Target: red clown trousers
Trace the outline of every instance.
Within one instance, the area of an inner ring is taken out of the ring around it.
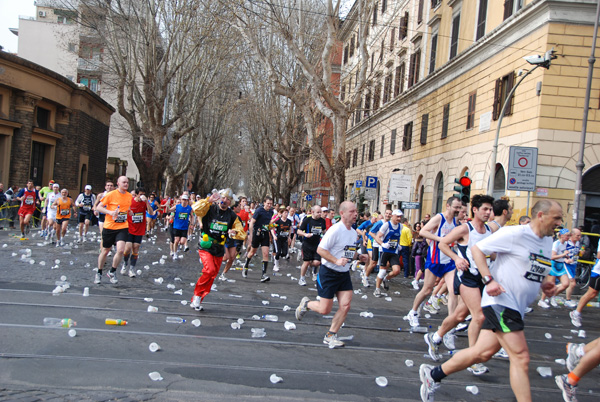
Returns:
[[[194,296],[199,296],[203,300],[206,295],[210,293],[212,285],[219,272],[223,258],[223,256],[219,257],[214,256],[208,252],[203,250],[199,250],[199,256],[203,266],[202,274],[199,278],[195,286],[194,292]]]

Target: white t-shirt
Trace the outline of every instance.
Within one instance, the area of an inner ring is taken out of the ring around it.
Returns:
[[[567,248],[567,242],[561,243],[561,241],[560,240],[556,240],[553,244],[552,249],[558,255],[564,254]],[[554,260],[555,261],[560,263],[564,262],[564,258],[559,258]]]
[[[47,214],[48,217],[52,217],[54,219],[56,216],[57,209],[55,208],[51,208],[52,205],[56,200],[57,199],[61,197],[61,193],[56,193],[52,192],[47,194],[46,198]]]
[[[353,259],[357,249],[357,233],[353,228],[347,229],[345,225],[340,221],[329,228],[320,242],[319,247],[328,251],[337,259],[345,257],[351,260]],[[350,262],[344,266],[338,266],[322,258],[321,263],[334,271],[343,272],[347,272],[350,268]]]
[[[497,282],[507,291],[496,297],[489,296],[484,288],[481,306],[501,305],[518,311],[523,318],[526,307],[534,301],[539,293],[541,282],[549,274],[551,267],[550,259],[552,247],[552,238],[548,236],[541,238],[534,233],[529,225],[520,225],[500,228],[495,234],[480,241],[476,245],[484,254],[490,255],[496,251],[497,255],[492,274]]]

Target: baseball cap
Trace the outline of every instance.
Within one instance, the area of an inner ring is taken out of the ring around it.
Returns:
[[[322,207],[322,212],[324,212],[328,211],[328,208],[326,207]]]
[[[393,215],[399,216],[403,216],[403,212],[401,210],[397,209],[393,211],[392,214]]]
[[[92,190],[92,186],[90,185],[86,185],[85,188],[85,190]]]
[[[58,183],[55,183],[51,186],[54,188],[59,188],[60,187]]]
[[[189,196],[187,194],[183,194],[181,197],[182,200],[189,200]]]
[[[565,235],[570,233],[569,229],[568,228],[564,228],[560,230],[559,234],[561,235]]]
[[[54,180],[50,180],[49,182],[50,184],[54,184],[56,182]]]

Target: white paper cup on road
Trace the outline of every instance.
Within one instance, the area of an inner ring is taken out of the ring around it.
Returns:
[[[388,385],[388,381],[386,377],[382,376],[375,378],[375,380],[377,385],[381,387],[385,387]]]
[[[89,287],[85,287],[83,291],[83,297],[88,297],[89,295]]]
[[[235,330],[240,329],[240,324],[238,322],[234,322],[232,323],[231,324],[231,328]]]
[[[76,335],[76,331],[75,329],[71,329],[68,331],[68,335],[71,337],[75,337]]]
[[[161,348],[157,343],[153,342],[149,344],[149,350],[154,353],[161,349]]]
[[[285,321],[284,326],[285,329],[289,331],[290,330],[294,330],[296,329],[296,325],[292,322],[288,321]]]
[[[150,374],[149,372],[149,376],[152,380],[153,381],[162,381],[163,379],[159,372],[151,372]]]
[[[479,390],[477,386],[473,385],[474,386],[467,386],[466,389],[469,392],[474,395],[477,395],[479,392]]]
[[[406,360],[405,361],[405,365],[408,367],[413,367],[414,365],[414,364],[413,360],[408,359]]]
[[[201,321],[198,319],[196,319],[191,322],[195,327],[199,327],[201,325]]]
[[[149,305],[147,311],[151,313],[158,312],[158,308],[154,306]]]
[[[270,379],[271,383],[275,384],[283,381],[283,379],[275,374],[272,374],[270,377]]]

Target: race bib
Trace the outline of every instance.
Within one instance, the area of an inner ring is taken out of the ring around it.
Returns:
[[[311,233],[314,235],[319,235],[319,237],[322,233],[322,228],[318,227],[314,227],[312,228],[311,229]]]
[[[114,223],[125,223],[127,220],[127,213],[123,212],[119,212],[118,216],[117,217],[114,221],[116,222]]]
[[[227,223],[219,221],[214,221],[210,223],[210,228],[212,231],[221,232],[226,232],[227,230]]]
[[[144,216],[143,213],[139,212],[141,213],[135,213],[132,217],[132,222],[135,223],[142,223],[143,221]]]
[[[548,258],[531,252],[529,259],[530,259],[530,265],[527,271],[524,276],[528,280],[536,282],[541,283],[551,270],[551,260]]]
[[[89,211],[91,210],[91,206],[89,205],[84,205],[83,208],[84,211]]]
[[[179,219],[180,220],[187,220],[188,218],[188,213],[181,213],[180,212],[178,220]]]
[[[28,205],[33,205],[34,203],[34,199],[30,197],[27,197],[25,200],[25,204]]]
[[[281,237],[287,237],[289,236],[289,232],[285,231],[284,232],[280,232],[279,235]]]
[[[397,248],[398,244],[398,240],[396,239],[390,239],[388,242],[390,247],[388,248],[392,249]]]
[[[61,216],[64,216],[69,215],[70,212],[69,209],[61,209]]]
[[[353,259],[356,252],[357,248],[355,245],[348,245],[344,247],[343,256],[341,257],[348,259]]]

